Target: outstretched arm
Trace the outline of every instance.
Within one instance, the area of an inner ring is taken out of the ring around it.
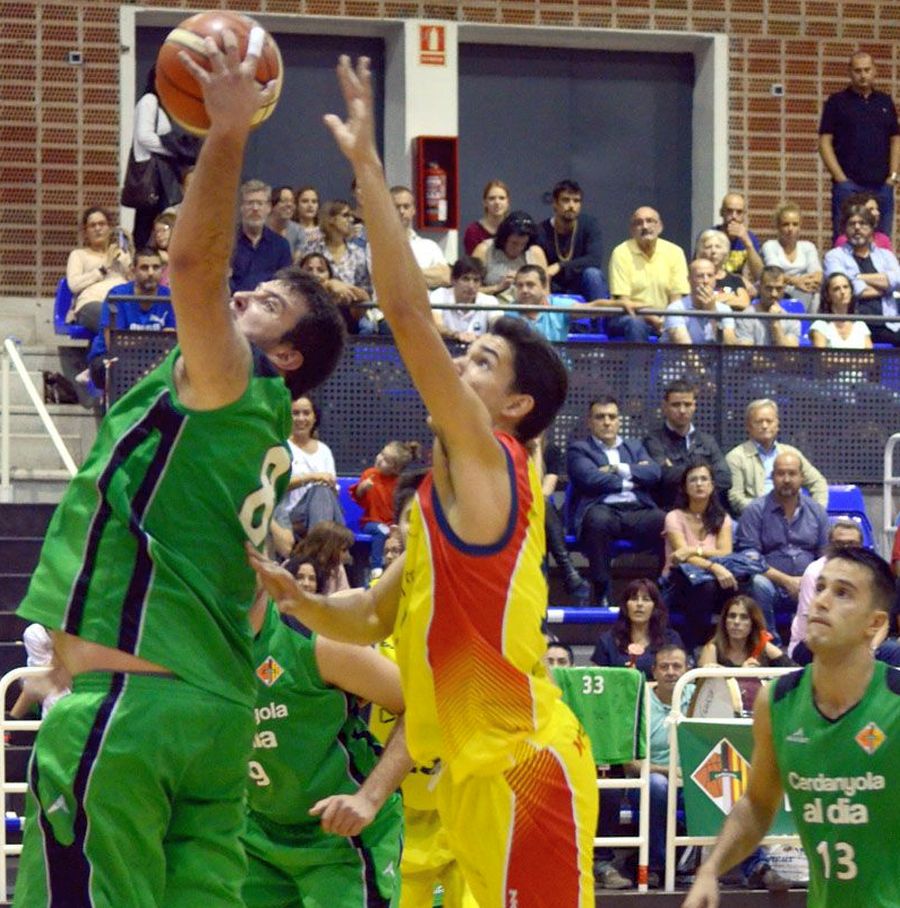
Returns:
[[[180,59],[200,84],[211,126],[200,153],[174,229],[169,249],[169,276],[182,356],[177,380],[180,398],[189,406],[209,410],[234,401],[243,393],[249,378],[250,347],[235,326],[229,305],[227,278],[236,229],[236,199],[247,136],[252,118],[259,107],[271,100],[274,86],[259,87],[254,74],[265,35],[261,27],[251,30],[247,55],[240,60],[236,36],[229,30],[222,32],[223,52],[211,37],[203,43],[211,68],[208,72],[183,54]]]

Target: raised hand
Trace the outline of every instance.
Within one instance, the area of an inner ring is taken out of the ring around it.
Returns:
[[[354,69],[348,55],[340,55],[337,69],[338,82],[347,108],[347,116],[343,121],[337,114],[326,114],[323,120],[332,133],[339,148],[351,163],[378,159],[375,141],[373,102],[371,82],[370,61],[368,57],[360,57]]]

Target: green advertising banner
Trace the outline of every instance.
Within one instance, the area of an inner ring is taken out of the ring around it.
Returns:
[[[752,752],[752,729],[750,725],[726,721],[712,723],[683,721],[677,727],[679,756],[684,786],[684,796],[688,836],[713,836],[718,834],[725,817],[746,789],[749,779],[750,759]],[[797,833],[785,799],[768,833],[774,835],[791,835]]]

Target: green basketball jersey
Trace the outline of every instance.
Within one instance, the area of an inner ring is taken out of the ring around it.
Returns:
[[[319,819],[308,816],[308,811],[321,797],[355,793],[376,764],[381,750],[358,713],[354,696],[326,683],[319,673],[315,656],[315,636],[290,618],[282,618],[274,604],[269,601],[265,621],[252,646],[257,678],[256,732],[250,768],[249,805],[251,812],[269,822],[284,826],[319,825]],[[388,804],[399,798],[394,794]]]
[[[285,384],[259,356],[244,395],[230,405],[211,411],[189,411],[177,398],[173,374],[178,349],[110,408],[87,460],[71,482],[49,525],[39,563],[18,613],[22,617],[161,664],[187,682],[250,707],[256,699],[247,615],[256,580],[246,561],[244,542],[262,545],[274,506],[290,475],[290,457],[285,441],[290,432],[290,398]]]
[[[599,765],[618,764],[642,758],[646,751],[646,741],[642,731],[644,676],[642,672],[628,667],[585,667],[553,668],[553,676],[562,691],[562,698],[583,725],[590,739],[595,762]]]
[[[875,661],[873,677],[861,701],[837,720],[826,719],[813,703],[812,667],[781,677],[774,686],[771,702],[772,731],[778,769],[810,865],[809,908],[897,908],[900,904],[900,863],[896,854],[900,838],[900,800],[897,788],[900,776],[900,671]]]

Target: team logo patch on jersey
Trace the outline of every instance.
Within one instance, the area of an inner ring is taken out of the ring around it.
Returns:
[[[729,741],[723,738],[712,749],[692,774],[691,778],[718,807],[727,815],[746,789],[749,781],[749,763]]]
[[[874,754],[886,739],[886,735],[874,722],[870,722],[859,731],[855,737],[856,741],[864,751],[870,755]]]
[[[267,686],[272,686],[283,673],[283,669],[273,657],[269,656],[256,668],[256,673],[260,680]]]

